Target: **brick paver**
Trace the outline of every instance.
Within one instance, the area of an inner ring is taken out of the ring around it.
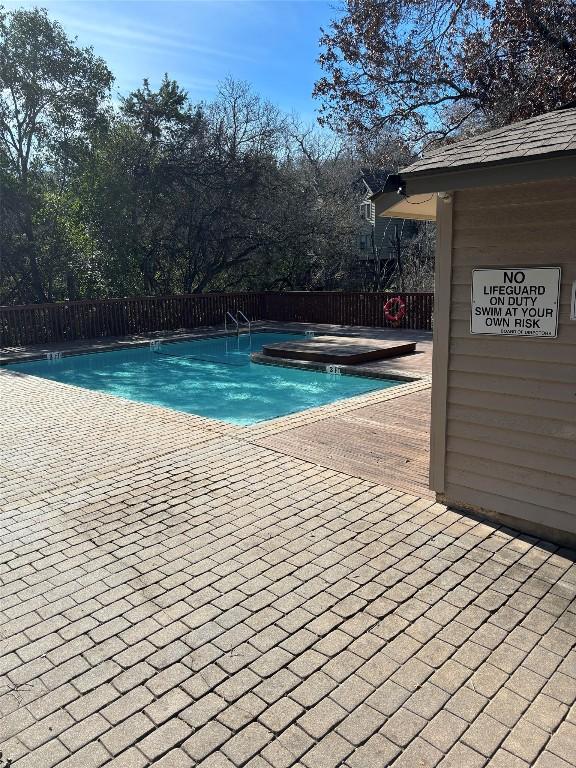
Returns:
[[[576,766],[576,570],[573,553],[503,527],[470,518],[432,502],[255,444],[254,432],[0,370],[0,485],[0,750],[17,768],[182,766],[276,768],[441,766],[447,768]]]

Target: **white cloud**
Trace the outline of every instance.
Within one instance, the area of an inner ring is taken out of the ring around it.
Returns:
[[[91,39],[115,45],[119,42],[122,46],[134,47],[151,52],[158,52],[179,50],[214,57],[254,62],[254,58],[245,53],[224,48],[217,48],[193,41],[183,33],[166,30],[161,33],[155,32],[145,25],[137,27],[133,25],[119,24],[112,17],[108,23],[89,19],[82,19],[59,12],[58,17],[62,24],[72,33],[86,33]]]

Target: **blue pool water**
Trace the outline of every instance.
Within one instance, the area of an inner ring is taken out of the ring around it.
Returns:
[[[8,365],[11,370],[111,394],[131,400],[153,404],[210,418],[223,420],[238,425],[247,425],[340,400],[356,395],[397,385],[398,381],[345,376],[333,376],[322,372],[251,363],[249,356],[251,352],[260,351],[263,344],[298,339],[301,335],[260,332],[249,336],[206,339],[161,344],[158,351],[142,348],[64,357],[56,361],[41,360]]]

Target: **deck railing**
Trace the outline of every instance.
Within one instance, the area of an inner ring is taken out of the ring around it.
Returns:
[[[307,292],[263,293],[213,293],[73,301],[60,303],[0,306],[0,347],[7,347],[101,338],[218,325],[222,324],[225,313],[230,310],[242,310],[250,319],[379,327],[392,326],[384,317],[384,303],[393,296],[401,296],[406,305],[406,315],[398,326],[402,328],[432,330],[433,293]]]

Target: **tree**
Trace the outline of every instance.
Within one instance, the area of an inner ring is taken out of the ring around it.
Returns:
[[[154,143],[174,136],[179,127],[189,123],[192,116],[189,105],[186,91],[179,86],[177,82],[169,79],[167,74],[165,74],[158,91],[152,91],[148,79],[144,79],[142,88],[138,89],[122,100],[122,112],[139,130],[142,135],[147,137]]]
[[[418,145],[482,127],[495,126],[529,117],[576,101],[576,4],[571,0],[444,0],[345,0],[343,13],[321,36],[322,51],[319,61],[325,73],[316,84],[314,93],[322,102],[320,121],[337,129],[354,133],[399,129]]]
[[[282,118],[277,109],[253,94],[246,84],[228,80],[222,83],[217,98],[210,104],[192,105],[186,93],[174,82],[165,78],[157,92],[146,83],[123,101],[121,111],[86,168],[83,190],[89,208],[86,212],[101,258],[103,280],[113,293],[167,293],[175,291],[196,292],[236,285],[245,266],[256,257],[271,251],[278,236],[273,211],[282,192],[278,159],[282,138]]]
[[[256,254],[268,252],[275,241],[274,220],[270,213],[280,190],[278,158],[282,143],[283,117],[277,108],[253,92],[247,83],[228,78],[220,85],[216,99],[205,110],[207,122],[206,155],[201,173],[190,176],[188,182],[188,194],[197,204],[190,212],[188,224],[189,232],[185,281],[186,290],[203,291],[210,287],[223,288],[226,284],[236,287],[235,278]]]
[[[181,226],[183,213],[194,202],[188,199],[183,189],[187,177],[198,170],[205,154],[202,139],[206,128],[202,110],[193,109],[184,90],[165,75],[158,91],[153,91],[146,79],[142,86],[122,101],[121,114],[113,123],[112,128],[100,149],[97,161],[91,170],[93,175],[90,183],[95,194],[92,220],[96,226],[97,236],[102,252],[111,255],[108,266],[114,266],[114,273],[105,268],[108,281],[116,291],[133,292],[152,294],[176,289],[174,282],[179,266],[176,262],[181,249],[182,238]]]
[[[68,38],[59,24],[49,18],[45,10],[35,8],[30,10],[0,11],[0,158],[5,184],[19,200],[19,205],[4,214],[10,216],[14,227],[12,244],[17,246],[1,266],[10,271],[10,279],[22,300],[42,301],[51,298],[41,263],[42,252],[38,229],[51,229],[54,219],[46,221],[42,214],[47,169],[50,169],[52,190],[62,191],[86,142],[88,134],[100,124],[103,118],[102,106],[112,82],[112,76],[105,63],[88,48],[81,48]],[[48,207],[54,213],[52,198]]]

